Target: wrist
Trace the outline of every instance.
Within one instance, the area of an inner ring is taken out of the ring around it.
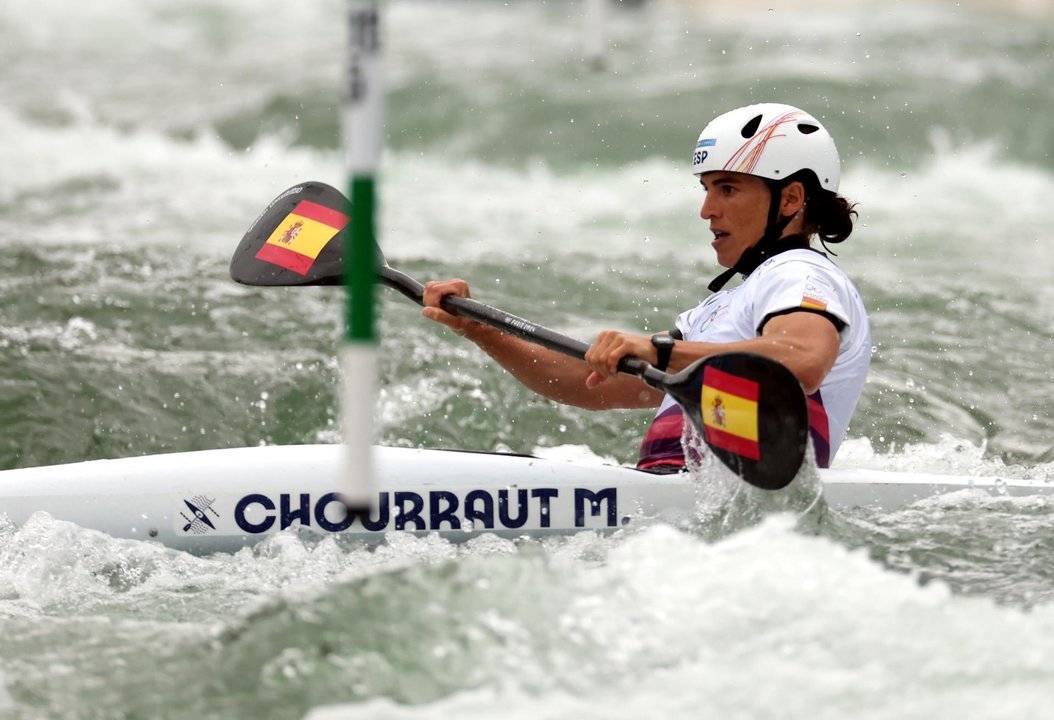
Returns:
[[[656,334],[651,337],[651,343],[655,350],[656,354],[656,361],[652,366],[661,371],[665,371],[669,366],[670,360],[676,341],[670,334]]]
[[[484,344],[490,339],[501,334],[498,330],[482,323],[475,321],[469,321],[463,327],[456,331],[460,335],[477,344]]]

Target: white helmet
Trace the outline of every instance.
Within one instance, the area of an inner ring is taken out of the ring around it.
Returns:
[[[834,141],[822,124],[808,113],[790,105],[767,103],[753,105],[730,111],[712,120],[700,134],[693,157],[693,173],[697,175],[715,171],[739,172],[777,181],[785,179],[802,170],[812,171],[822,189],[837,193],[840,176],[840,161]]]

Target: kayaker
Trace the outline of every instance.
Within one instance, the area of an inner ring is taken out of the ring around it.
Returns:
[[[840,160],[832,137],[815,117],[797,108],[780,104],[758,104],[729,111],[710,122],[698,137],[692,168],[706,194],[699,216],[708,222],[719,264],[728,269],[708,284],[712,294],[696,307],[678,315],[671,331],[650,336],[613,330],[602,331],[587,352],[585,363],[443,311],[438,305],[444,294],[471,295],[464,280],[432,281],[425,286],[423,314],[474,342],[527,387],[557,402],[593,409],[659,407],[642,443],[638,467],[656,472],[678,472],[686,463],[682,444],[683,416],[677,403],[634,376],[616,373],[619,360],[629,354],[644,359],[659,369],[673,373],[706,356],[731,351],[759,353],[779,361],[794,373],[808,396],[810,430],[818,466],[828,467],[843,439],[862,390],[870,363],[871,343],[867,312],[853,283],[825,252],[811,246],[815,239],[824,247],[848,239],[856,216],[854,206],[838,194]],[[737,274],[746,278],[737,287],[724,289],[725,284]]]

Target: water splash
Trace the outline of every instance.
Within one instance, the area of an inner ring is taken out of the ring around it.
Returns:
[[[792,482],[780,491],[769,491],[753,487],[739,478],[709,451],[705,442],[693,426],[685,422],[681,443],[686,449],[687,466],[696,488],[696,517],[705,536],[715,539],[755,526],[769,516],[785,513],[794,519],[800,529],[815,528],[828,509],[822,495],[822,483],[816,470],[814,453],[810,442],[807,450],[805,460]]]

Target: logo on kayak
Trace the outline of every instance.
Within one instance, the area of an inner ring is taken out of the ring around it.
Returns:
[[[208,512],[218,519],[220,515],[212,507],[215,502],[215,498],[209,498],[204,495],[199,495],[189,499],[183,499],[184,503],[191,516],[181,510],[180,514],[187,522],[182,529],[184,533],[192,533],[196,535],[201,535],[216,530],[216,526],[209,517]]]
[[[174,518],[177,535],[257,535],[281,531],[291,527],[316,528],[323,532],[385,533],[391,531],[432,531],[543,530],[551,528],[601,529],[618,527],[630,521],[619,513],[618,488],[561,487],[535,487],[529,488],[504,488],[478,488],[381,491],[370,513],[349,513],[339,493],[259,492],[236,496],[207,497],[200,495],[183,500]],[[225,510],[221,515],[215,508]]]

